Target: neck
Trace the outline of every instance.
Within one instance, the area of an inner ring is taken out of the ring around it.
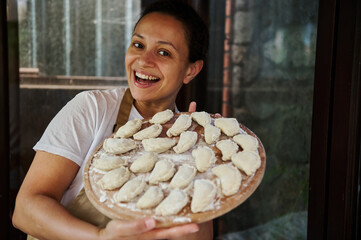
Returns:
[[[143,118],[150,118],[155,114],[161,111],[163,111],[167,109],[169,109],[173,111],[175,110],[175,102],[173,101],[168,103],[162,104],[154,103],[142,102],[135,100],[134,103],[134,105],[140,114]]]

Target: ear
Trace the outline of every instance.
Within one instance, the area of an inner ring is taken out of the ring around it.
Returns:
[[[188,84],[201,70],[203,66],[204,63],[203,60],[197,60],[196,62],[192,63],[190,63],[187,70],[186,75],[183,81],[184,84]]]

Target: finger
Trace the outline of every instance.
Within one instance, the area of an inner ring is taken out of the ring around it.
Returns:
[[[129,226],[125,226],[124,229],[126,229],[127,235],[130,236],[136,234],[142,233],[150,230],[154,228],[156,224],[155,220],[151,218],[144,218],[146,219],[134,220],[136,221],[126,222],[128,223],[127,225]]]
[[[215,116],[218,117],[222,117],[222,115],[218,113],[216,113]]]
[[[151,230],[155,228],[156,223],[154,219],[150,218],[143,218],[145,219],[140,219],[132,221],[128,221],[114,220],[110,222],[109,223],[106,228],[109,232],[116,232],[118,236],[134,236]]]
[[[192,101],[189,105],[189,108],[188,112],[195,112],[196,110],[196,102]]]
[[[189,234],[199,231],[199,226],[196,224],[188,224],[186,225],[178,226],[170,228],[156,229],[153,230],[142,234],[140,238],[141,239],[164,239],[180,237]]]

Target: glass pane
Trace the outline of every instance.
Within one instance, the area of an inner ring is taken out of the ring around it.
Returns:
[[[50,1],[42,0],[21,0],[18,7],[19,11],[20,63],[21,68],[38,68],[41,75],[115,76],[125,76],[124,67],[124,55],[129,44],[133,26],[140,13],[140,1],[124,0],[120,1],[114,0],[81,0],[77,1],[63,0],[54,0]]]
[[[250,198],[235,210],[225,215],[219,219],[219,232],[223,239],[306,239],[307,233],[308,186],[311,131],[313,85],[316,39],[318,2],[309,0],[304,1],[290,0],[248,0],[244,1],[229,1],[228,16],[231,20],[229,38],[230,65],[228,70],[231,77],[231,96],[228,100],[231,105],[232,115],[249,128],[261,139],[266,150],[267,164],[264,178],[260,186]]]

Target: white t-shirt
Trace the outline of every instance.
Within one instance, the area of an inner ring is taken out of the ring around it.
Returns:
[[[117,116],[121,100],[125,92],[126,88],[115,88],[117,89],[103,90],[85,91],[78,94],[62,108],[49,124],[41,138],[34,147],[34,150],[41,150],[67,158],[79,165],[80,169],[75,178],[63,196],[61,203],[65,206],[71,202],[79,192],[83,186],[83,169],[86,162],[97,146],[112,134],[113,127],[116,121]],[[130,113],[129,120],[142,117],[133,105]]]

